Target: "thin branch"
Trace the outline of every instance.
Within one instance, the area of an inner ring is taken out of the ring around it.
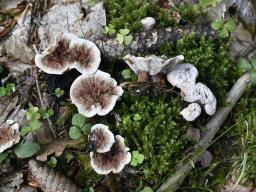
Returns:
[[[237,102],[243,94],[245,92],[246,88],[247,87],[251,77],[250,73],[246,73],[237,80],[237,81],[231,89],[226,98],[226,103],[228,103],[228,105],[219,109],[216,113],[206,125],[206,132],[202,135],[204,135],[196,146],[196,148],[200,151],[194,155],[191,160],[193,162],[189,162],[185,164],[171,177],[169,177],[165,183],[161,185],[157,192],[176,191],[193,168],[193,164],[200,160],[201,156],[203,153],[207,148],[215,136],[217,132]]]

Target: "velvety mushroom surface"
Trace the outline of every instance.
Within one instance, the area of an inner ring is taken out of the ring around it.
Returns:
[[[57,36],[54,44],[49,45],[43,53],[35,55],[35,62],[38,67],[45,72],[51,74],[61,74],[68,70],[68,69],[75,68],[80,72],[84,74],[91,74],[95,72],[98,68],[101,60],[100,52],[96,45],[92,42],[78,37],[72,34],[68,33],[62,33]]]
[[[89,137],[92,149],[97,152],[99,153],[103,153],[108,152],[111,148],[113,144],[115,141],[113,133],[109,130],[108,126],[101,124],[97,124],[91,127],[91,133]]]
[[[119,173],[124,167],[127,164],[131,161],[131,155],[128,148],[125,146],[124,139],[120,135],[116,135],[115,139],[116,139],[115,143],[114,143],[109,152],[103,153],[92,152],[90,153],[91,161],[91,165],[95,171],[99,174],[107,174],[111,172],[115,173]]]
[[[100,115],[105,115],[109,113],[113,109],[118,98],[122,95],[123,91],[121,87],[117,86],[117,82],[112,78],[111,78],[109,74],[98,70],[97,72],[91,75],[82,75],[77,78],[73,83],[70,90],[70,97],[72,101],[77,107],[79,112],[87,117],[91,117],[97,114]]]

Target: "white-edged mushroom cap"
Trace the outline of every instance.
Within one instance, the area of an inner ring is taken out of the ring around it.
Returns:
[[[114,135],[109,129],[109,127],[103,124],[96,124],[91,128],[91,132],[90,136],[89,136],[92,147],[96,152],[100,153],[104,153],[110,151],[111,148],[115,141],[114,136]]]
[[[186,119],[188,121],[194,121],[201,113],[201,108],[199,104],[197,103],[193,103],[191,104],[187,107],[183,109],[180,113],[180,115],[182,115],[184,119]]]
[[[115,138],[115,142],[111,148],[112,149],[108,152],[104,153],[91,152],[90,154],[91,160],[91,165],[94,170],[99,174],[107,174],[111,172],[116,173],[117,173],[121,172],[125,165],[127,165],[131,160],[131,153],[129,152],[129,148],[126,147],[124,142],[124,138],[120,135],[116,135]]]
[[[171,65],[174,65],[183,60],[184,58],[182,55],[169,59],[166,61],[165,60],[161,58],[156,56],[138,57],[128,54],[123,59],[137,75],[139,71],[145,71],[149,73],[151,75],[156,75],[159,73],[167,71],[166,68],[166,66],[171,67]]]
[[[76,68],[80,73],[87,74],[91,74],[95,72],[98,68],[101,60],[99,48],[98,50],[97,46],[93,42],[80,38],[73,34],[67,33],[59,33],[56,37],[54,44],[50,44],[42,53],[35,56],[35,64],[42,70],[47,73],[52,74],[62,74],[66,71],[72,68]]]
[[[181,64],[174,66],[171,70],[167,75],[167,80],[175,87],[177,87],[183,90],[192,86],[195,85],[196,81],[197,76],[198,78],[198,71],[196,67],[191,64]]]
[[[123,94],[123,90],[119,85],[118,87],[115,79],[111,78],[110,74],[98,70],[96,73],[89,75],[84,75],[84,74],[80,76],[75,80],[71,86],[70,91],[70,97],[73,104],[75,104],[78,109],[79,113],[80,113],[87,117],[91,117],[97,114],[101,116],[108,114],[114,107],[118,98]]]
[[[11,147],[15,144],[19,142],[20,138],[19,127],[18,123],[16,123],[12,120],[7,120],[5,123],[0,126],[0,153],[1,153],[7,149]]]

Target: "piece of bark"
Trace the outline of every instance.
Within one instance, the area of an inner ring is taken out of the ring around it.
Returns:
[[[173,176],[168,178],[166,182],[161,185],[157,192],[176,191],[193,168],[195,163],[200,160],[201,157],[203,153],[207,148],[213,139],[215,135],[237,102],[243,94],[245,92],[247,85],[248,85],[251,78],[251,74],[247,73],[241,77],[239,78],[228,94],[226,98],[226,102],[224,102],[229,104],[224,107],[220,108],[206,125],[206,131],[203,135],[201,139],[195,148],[197,149],[198,153],[195,153],[193,157],[192,156],[191,161],[183,165]]]
[[[23,173],[21,172],[17,172],[9,176],[2,178],[1,177],[0,184],[0,191],[3,192],[16,192],[17,190],[23,182]]]
[[[164,43],[171,42],[175,42],[180,39],[186,34],[192,34],[194,33],[196,37],[200,37],[205,34],[206,35],[215,38],[217,37],[217,32],[212,30],[209,24],[199,24],[197,25],[185,25],[177,27],[162,28],[158,29],[154,29],[138,33],[133,33],[133,40],[131,44],[127,46],[123,44],[119,44],[115,37],[110,37],[106,36],[100,40],[98,40],[95,42],[102,51],[104,56],[108,58],[114,58],[116,59],[121,58],[128,54],[137,55],[137,53],[143,54],[150,53],[155,51],[159,51],[159,49]]]
[[[70,181],[70,180],[63,176],[53,170],[51,170],[47,167],[46,166],[42,166],[37,162],[34,160],[30,160],[28,164],[29,168],[28,179],[30,183],[38,187],[44,192],[57,192],[55,191],[62,192],[82,192],[82,190],[75,186],[75,184]]]

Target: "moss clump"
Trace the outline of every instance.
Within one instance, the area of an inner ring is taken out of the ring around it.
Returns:
[[[108,23],[109,24],[113,25],[116,30],[118,31],[119,29],[126,28],[130,30],[131,31],[137,31],[141,29],[142,25],[140,21],[143,18],[147,16],[152,8],[150,3],[142,0],[121,0],[123,1],[117,0],[107,0],[105,4],[106,6],[107,15]]]
[[[199,39],[196,38],[194,34],[185,36],[176,43],[168,43],[163,45],[160,50],[160,54],[170,57],[175,56],[180,54],[184,55],[185,59],[184,63],[191,63],[197,67],[199,72],[199,76],[197,81],[206,84],[213,92],[217,98],[219,104],[224,104],[223,101],[224,97],[231,87],[238,76],[238,71],[236,68],[235,64],[231,59],[227,51],[227,43],[220,40],[210,38],[210,37],[203,36]]]
[[[122,97],[121,104],[118,110],[122,120],[120,127],[120,132],[126,139],[131,150],[137,150],[145,156],[145,160],[139,168],[143,168],[146,178],[156,185],[158,183],[167,176],[171,175],[174,171],[174,169],[178,162],[183,157],[183,153],[182,153],[189,143],[185,136],[189,124],[184,121],[179,114],[182,109],[180,97],[175,97],[171,94],[164,94],[159,97],[142,96],[138,97],[132,96],[127,93]]]

